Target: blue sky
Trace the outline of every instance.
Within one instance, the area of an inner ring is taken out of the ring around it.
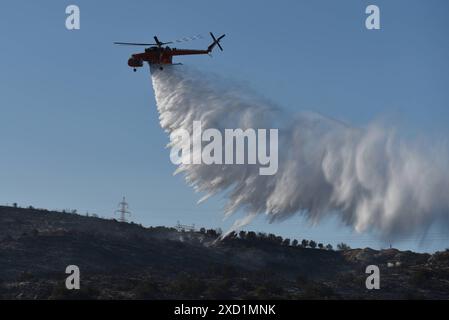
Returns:
[[[2,43],[0,54],[0,117],[0,202],[59,209],[69,208],[98,213],[111,218],[122,195],[127,195],[133,213],[132,220],[147,225],[174,225],[177,220],[202,226],[227,228],[231,221],[222,222],[222,199],[213,199],[199,206],[195,202],[201,197],[185,184],[181,176],[171,176],[175,168],[169,160],[169,151],[165,148],[168,138],[159,125],[148,67],[135,73],[126,65],[129,55],[140,48],[114,47],[112,41],[151,41],[154,34],[164,41],[202,33],[206,39],[186,43],[184,47],[205,48],[209,44],[208,31],[228,34],[223,41],[224,53],[216,52],[213,58],[199,56],[179,58],[183,63],[244,82],[289,111],[314,110],[360,127],[378,118],[394,125],[403,136],[414,138],[423,136],[447,140],[449,133],[449,40],[449,2],[444,0],[382,1],[330,1],[164,1],[2,1],[0,5],[0,28]],[[380,242],[370,235],[356,235],[337,221],[328,220],[313,228],[299,217],[272,225],[260,219],[249,228],[259,231],[272,232],[293,238],[310,238],[332,244],[342,240],[354,246],[386,247],[388,242]],[[449,237],[439,231],[421,243],[415,239],[392,244],[397,247],[431,251],[448,247]],[[79,5],[81,12],[81,30],[69,31],[65,28],[65,7],[70,4]],[[379,5],[381,12],[381,30],[370,31],[365,28],[365,7],[370,4]]]

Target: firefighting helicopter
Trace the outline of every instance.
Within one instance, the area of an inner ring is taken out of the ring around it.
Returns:
[[[226,35],[224,34],[217,38],[210,32],[213,42],[204,50],[171,48],[165,45],[171,44],[174,42],[161,42],[156,35],[154,37],[155,43],[140,43],[118,42],[114,42],[114,44],[121,45],[144,46],[152,46],[144,49],[144,52],[132,54],[128,61],[128,65],[133,68],[133,72],[137,72],[137,68],[142,67],[144,62],[148,62],[150,66],[155,66],[162,70],[166,66],[177,65],[172,62],[173,56],[184,55],[210,54],[215,46],[218,46],[221,51],[224,51],[219,41]]]

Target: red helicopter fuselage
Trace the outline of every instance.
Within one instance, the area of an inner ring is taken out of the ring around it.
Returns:
[[[156,64],[160,65],[164,65],[173,64],[173,56],[184,55],[210,54],[210,50],[197,50],[179,49],[167,47],[152,47],[144,50],[146,52],[133,54],[128,61],[128,65],[134,68],[143,66],[143,62],[147,62],[151,65]]]
[[[167,46],[163,48],[163,45],[168,44],[173,42],[162,42],[155,36],[155,43],[150,44],[146,43],[115,42],[115,44],[124,45],[136,45],[140,46],[153,45],[150,47],[146,48],[144,52],[132,54],[128,61],[128,66],[132,67],[135,71],[146,62],[151,66],[156,65],[162,70],[165,65],[173,65],[173,56],[187,55],[210,54],[215,46],[218,46],[222,50],[223,50],[220,44],[220,40],[226,35],[223,35],[217,38],[211,33],[210,34],[213,40],[206,50],[184,49],[171,48]]]

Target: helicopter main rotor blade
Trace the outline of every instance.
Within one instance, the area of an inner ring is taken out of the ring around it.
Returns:
[[[187,42],[199,39],[203,39],[203,35],[199,34],[197,35],[174,40],[167,42],[161,42],[156,36],[152,37],[154,38],[156,43],[140,43],[120,42],[114,42],[114,44],[121,45],[126,45],[145,46],[160,46],[168,44],[178,43]]]
[[[114,44],[119,45],[127,45],[144,46],[152,46],[157,45],[159,44],[149,43],[137,43],[121,42],[114,42]]]
[[[180,38],[181,39],[172,40],[172,42],[180,43],[185,42],[187,42],[199,39],[203,39],[203,36],[200,34],[198,34],[198,35],[186,37]]]

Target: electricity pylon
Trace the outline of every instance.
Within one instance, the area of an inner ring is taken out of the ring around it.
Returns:
[[[125,199],[125,197],[123,197],[122,201],[118,204],[119,208],[119,209],[115,211],[115,213],[119,212],[120,214],[119,222],[127,222],[126,218],[126,214],[132,215],[131,214],[131,213],[128,209],[128,204]]]

